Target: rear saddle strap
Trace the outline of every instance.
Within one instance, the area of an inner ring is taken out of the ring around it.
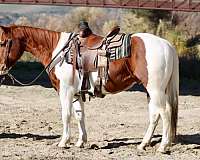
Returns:
[[[87,101],[86,100],[86,96],[85,96],[88,92],[88,91],[91,87],[89,77],[89,72],[84,72],[83,74],[83,78],[81,88],[81,92],[80,92],[83,102]]]

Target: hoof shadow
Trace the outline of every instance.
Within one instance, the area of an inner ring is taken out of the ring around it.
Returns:
[[[107,149],[118,148],[122,146],[137,145],[141,143],[141,139],[131,138],[122,138],[118,139],[106,140],[105,141],[109,143],[107,145],[100,148],[101,149]]]
[[[179,143],[185,145],[193,144],[200,145],[200,134],[194,134],[192,135],[177,135],[177,142],[175,143]]]

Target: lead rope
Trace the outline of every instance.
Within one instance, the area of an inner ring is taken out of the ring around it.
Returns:
[[[5,80],[5,74],[2,79],[0,81],[0,87],[2,85]]]
[[[7,76],[8,74],[8,77],[12,80],[13,86],[15,81],[16,82],[21,85],[24,86],[32,85],[30,84],[33,83],[40,77],[43,72],[42,72],[34,79],[35,80],[31,82],[26,84],[23,83],[18,80],[10,74],[8,72]],[[5,76],[1,79],[0,83],[0,87],[5,79]],[[74,103],[79,100],[80,96],[76,96],[79,97],[75,99],[72,103]]]
[[[63,47],[56,55],[49,63],[36,77],[35,79],[28,83],[23,83],[16,79],[12,74],[8,73],[7,74],[8,76],[12,81],[14,85],[14,82],[16,82],[21,85],[24,86],[28,86],[32,85],[35,81],[39,79],[42,74],[49,68],[52,63],[58,56],[63,49],[67,46],[68,46],[71,40],[73,40],[74,37],[78,35],[74,33],[71,33],[71,34],[67,43],[65,46],[65,47]],[[5,80],[5,76],[4,78],[3,82]],[[0,86],[2,83],[4,82],[0,83]]]
[[[46,69],[43,69],[38,75],[35,79],[28,83],[23,83],[16,79],[13,75],[9,73],[7,74],[10,79],[11,79],[13,83],[13,85],[15,81],[16,82],[21,85],[24,86],[30,86],[31,85],[38,80],[45,70],[46,72]]]

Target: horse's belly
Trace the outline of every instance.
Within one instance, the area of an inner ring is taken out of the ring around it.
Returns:
[[[127,61],[126,59],[123,59],[115,61],[111,63],[110,62],[109,69],[109,77],[107,82],[105,86],[106,91],[109,92],[114,93],[122,91],[127,89],[134,84],[137,80],[134,76],[130,74],[130,72],[127,67],[129,66],[126,66]]]

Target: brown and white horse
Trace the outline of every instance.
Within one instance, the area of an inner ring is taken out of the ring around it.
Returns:
[[[163,129],[162,140],[158,151],[165,152],[168,145],[170,145],[176,134],[177,121],[178,105],[179,83],[179,78],[178,59],[175,50],[169,42],[153,35],[145,33],[133,34],[131,40],[131,57],[121,59],[109,63],[109,78],[105,85],[106,92],[113,93],[122,91],[130,87],[136,83],[142,83],[149,95],[149,126],[141,144],[137,148],[144,150],[150,141],[160,116],[163,122]],[[32,53],[44,66],[47,66],[64,42],[64,39],[68,37],[70,33],[63,33],[36,28],[20,26],[15,26],[5,27],[1,26],[2,32],[0,39],[0,75],[6,74],[25,51]],[[78,122],[79,132],[79,139],[75,146],[82,146],[87,140],[84,119],[84,108],[82,99],[80,98],[74,103],[72,103],[76,93],[80,91],[82,79],[77,70],[73,74],[73,66],[65,62],[61,65],[56,65],[53,71],[49,75],[52,84],[59,94],[62,108],[63,134],[59,146],[63,148],[70,139],[70,120],[72,109],[73,107],[74,114]],[[103,37],[92,35],[87,38],[85,46],[91,47],[101,40]],[[90,80],[94,82],[97,78],[97,73],[93,71],[90,75]],[[70,82],[74,74],[74,83]]]

